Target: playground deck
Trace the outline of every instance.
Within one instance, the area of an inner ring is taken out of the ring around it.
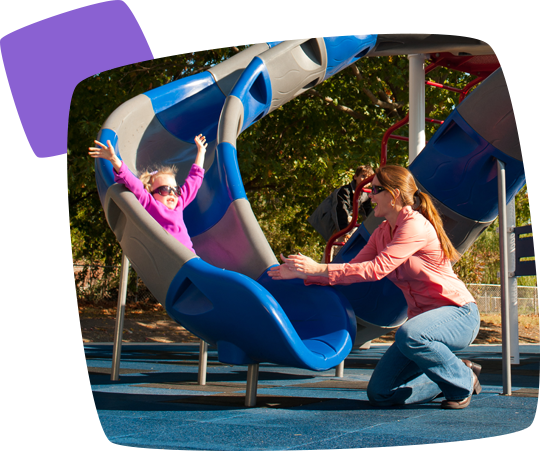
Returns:
[[[99,417],[105,434],[112,443],[127,446],[159,449],[248,450],[304,450],[361,448],[442,443],[499,436],[523,430],[533,424],[538,402],[540,359],[540,345],[520,345],[520,365],[512,365],[512,396],[503,396],[501,346],[474,345],[457,354],[461,357],[474,360],[484,366],[480,378],[483,387],[482,393],[473,397],[470,407],[458,412],[439,409],[440,399],[424,405],[382,409],[369,406],[365,389],[374,367],[389,345],[373,345],[369,350],[354,350],[346,360],[344,378],[337,378],[334,370],[319,373],[269,364],[260,366],[257,406],[253,408],[244,407],[246,367],[224,365],[218,362],[216,349],[209,348],[207,386],[197,385],[198,344],[123,344],[120,381],[110,381],[112,343],[84,345],[90,380]]]

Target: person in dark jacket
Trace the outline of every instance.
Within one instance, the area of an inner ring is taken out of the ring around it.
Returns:
[[[337,194],[336,214],[338,223],[336,231],[341,230],[347,227],[351,220],[353,215],[353,200],[356,188],[362,181],[375,173],[370,166],[359,166],[356,170],[352,182],[341,187]],[[368,196],[368,193],[362,193],[358,198],[359,212],[360,216],[365,220],[372,210],[371,200]]]
[[[336,232],[344,229],[351,221],[353,214],[353,203],[354,193],[357,185],[374,173],[371,166],[363,165],[357,168],[353,177],[351,183],[335,189],[317,208],[312,215],[308,218],[308,222],[317,230],[326,241]],[[366,193],[362,193],[359,197],[359,214],[364,220],[372,211],[371,201]]]

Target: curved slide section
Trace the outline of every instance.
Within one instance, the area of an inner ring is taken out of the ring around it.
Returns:
[[[464,253],[478,237],[498,216],[498,195],[497,160],[504,161],[506,170],[507,204],[525,184],[524,169],[515,119],[508,91],[502,70],[499,68],[483,82],[453,111],[409,168],[421,190],[431,195],[443,221],[445,230],[458,252]],[[359,327],[357,340],[366,340],[378,331],[376,326],[391,327],[406,319],[399,291],[388,279],[375,283],[367,283],[336,287],[351,303],[358,317]],[[380,221],[371,214],[335,258],[334,262],[346,262],[351,260],[364,246]]]
[[[414,174],[421,189],[431,195],[436,201],[436,206],[441,214],[447,234],[458,251],[463,253],[473,244],[476,239],[498,216],[498,197],[497,160],[504,162],[506,170],[507,203],[519,192],[525,183],[524,169],[516,124],[509,94],[502,70],[499,68],[468,96],[451,114],[425,148],[410,166],[410,170]]]
[[[358,39],[346,36],[344,49],[353,45],[353,55],[341,55],[336,51],[328,59],[323,39],[267,44],[254,46],[206,72],[159,88],[137,97],[120,106],[105,123],[98,138],[102,141],[110,139],[119,155],[134,173],[154,164],[174,164],[179,167],[178,184],[182,183],[195,157],[194,135],[204,133],[209,143],[205,165],[205,178],[196,200],[185,210],[185,220],[198,256],[189,253],[180,243],[173,240],[153,221],[124,188],[114,184],[112,170],[107,161],[96,161],[96,177],[106,216],[124,251],[139,275],[172,317],[202,339],[217,346],[220,360],[234,365],[268,361],[316,370],[326,370],[339,364],[351,350],[356,332],[355,314],[346,299],[330,287],[306,287],[297,281],[277,283],[266,276],[266,270],[277,262],[251,210],[239,173],[235,146],[222,137],[235,136],[250,125],[307,89],[325,80],[329,60],[332,72],[339,71],[371,48],[364,43],[358,48]]]

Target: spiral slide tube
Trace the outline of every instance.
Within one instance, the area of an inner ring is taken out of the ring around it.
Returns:
[[[113,182],[112,169],[107,161],[96,160],[96,180],[107,220],[137,273],[174,319],[203,340],[217,347],[219,360],[226,363],[251,365],[268,362],[320,371],[335,367],[350,353],[357,329],[363,343],[406,321],[406,306],[402,293],[387,280],[335,288],[303,285],[300,281],[273,281],[266,276],[266,269],[278,263],[252,212],[243,187],[236,157],[236,139],[240,133],[275,109],[365,56],[434,51],[439,47],[448,52],[454,46],[457,52],[490,51],[479,41],[448,37],[444,43],[435,35],[371,35],[311,39],[256,45],[203,73],[182,79],[140,95],[123,104],[107,119],[98,137],[101,141],[111,140],[118,154],[134,173],[151,164],[174,164],[180,169],[177,178],[179,185],[185,179],[195,155],[194,135],[204,133],[209,143],[205,165],[205,178],[196,200],[185,210],[185,220],[196,251],[196,256],[167,234],[144,210],[129,191]],[[445,206],[445,225],[455,223],[453,238],[468,244],[493,214],[492,209],[472,219],[463,204],[486,201],[478,186],[467,190],[467,196],[444,197],[435,185],[445,190],[454,185],[456,176],[483,164],[471,177],[484,177],[482,187],[491,190],[489,160],[498,157],[516,160],[516,172],[523,174],[514,141],[497,154],[500,137],[489,135],[487,122],[466,127],[463,123],[478,115],[478,109],[487,108],[479,101],[472,100],[459,109],[461,127],[446,125],[430,143],[441,143],[436,182],[432,175],[435,171],[428,158],[418,158],[411,170],[423,188]],[[371,216],[339,254],[340,261],[349,261],[363,246],[378,222]],[[491,156],[472,158],[464,167],[462,160],[476,151],[460,151],[447,162],[443,158],[470,140],[470,129],[475,130],[474,139],[488,142]],[[491,97],[478,89],[471,96],[478,98]],[[456,131],[456,139],[448,146],[450,133],[449,128]],[[493,129],[505,118],[491,117]],[[524,181],[524,177],[516,176],[515,191]]]
[[[194,135],[204,132],[209,143],[205,165],[205,179],[196,199],[185,211],[185,219],[197,253],[193,255],[161,229],[140,207],[132,195],[122,187],[114,184],[111,169],[105,161],[96,161],[98,185],[107,219],[134,268],[159,301],[163,303],[171,316],[200,338],[217,347],[220,361],[233,364],[248,364],[270,362],[316,370],[326,370],[339,364],[351,350],[356,331],[355,315],[347,300],[330,287],[306,287],[299,281],[277,283],[266,277],[266,270],[277,262],[253,215],[243,189],[236,159],[236,150],[227,140],[267,114],[310,87],[320,83],[329,75],[324,40],[308,40],[255,46],[206,72],[151,91],[125,103],[110,116],[100,133],[99,140],[110,139],[125,164],[135,173],[151,163],[174,164],[180,167],[178,183],[183,181],[195,156]],[[279,95],[273,95],[267,72],[248,69],[259,62],[259,54],[276,62]],[[230,111],[234,111],[236,98],[229,93],[245,89],[245,79],[256,82],[242,99],[248,105],[232,123]],[[369,36],[367,44],[357,45],[362,40],[347,38],[350,44],[355,43],[354,55],[368,51],[374,38]],[[332,61],[334,73],[354,61],[349,57],[340,61]],[[302,85],[298,90],[287,87],[287,73]],[[286,67],[296,64],[293,70]]]

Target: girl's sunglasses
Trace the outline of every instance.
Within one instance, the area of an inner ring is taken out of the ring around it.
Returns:
[[[161,195],[162,196],[166,196],[171,194],[172,193],[176,195],[178,198],[180,195],[180,187],[176,186],[177,187],[172,187],[164,185],[157,188],[151,192],[151,194],[155,194],[157,193]]]
[[[372,185],[372,188],[371,193],[374,195],[376,195],[387,189],[381,186],[376,185]]]

